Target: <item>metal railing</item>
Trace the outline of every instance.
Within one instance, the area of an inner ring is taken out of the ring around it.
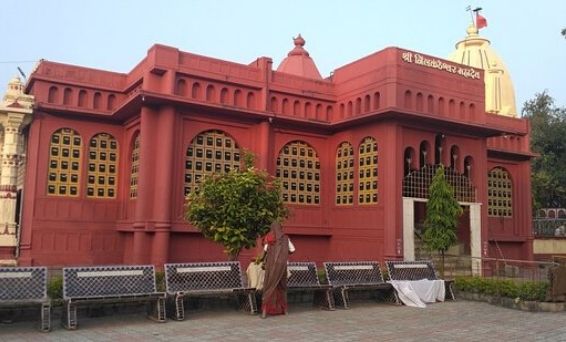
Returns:
[[[566,237],[566,218],[538,218],[533,220],[533,233],[535,237]],[[562,226],[564,229],[556,231]]]

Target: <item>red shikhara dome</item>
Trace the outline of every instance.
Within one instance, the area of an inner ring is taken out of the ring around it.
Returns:
[[[322,79],[322,78],[314,62],[307,51],[302,47],[305,45],[305,41],[300,34],[294,39],[295,48],[289,52],[287,57],[281,62],[276,71],[313,79]]]

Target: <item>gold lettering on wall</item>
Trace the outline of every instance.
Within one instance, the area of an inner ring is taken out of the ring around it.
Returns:
[[[420,65],[425,67],[432,68],[445,71],[451,73],[460,75],[463,77],[473,79],[480,79],[480,72],[472,68],[453,65],[446,62],[440,59],[426,57],[420,54],[407,51],[402,53],[402,60],[405,62]]]

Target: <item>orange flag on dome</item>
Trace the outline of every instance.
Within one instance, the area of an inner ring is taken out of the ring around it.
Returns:
[[[486,18],[481,15],[477,12],[476,13],[476,27],[478,30],[482,28],[487,27],[487,22]]]

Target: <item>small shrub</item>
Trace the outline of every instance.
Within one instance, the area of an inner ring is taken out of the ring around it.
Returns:
[[[47,292],[49,297],[54,300],[58,300],[63,298],[63,280],[62,276],[52,276],[48,281]]]
[[[165,292],[166,288],[165,281],[165,275],[164,271],[156,271],[155,275],[156,279],[156,290],[159,292]]]
[[[324,268],[321,268],[317,269],[317,275],[320,283],[322,284],[326,284],[328,283],[327,276],[326,272]]]
[[[488,295],[514,298],[518,298],[525,301],[544,301],[549,286],[547,282],[535,281],[516,282],[512,280],[475,277],[457,277],[455,281],[455,288],[461,291],[475,293],[487,294]]]

